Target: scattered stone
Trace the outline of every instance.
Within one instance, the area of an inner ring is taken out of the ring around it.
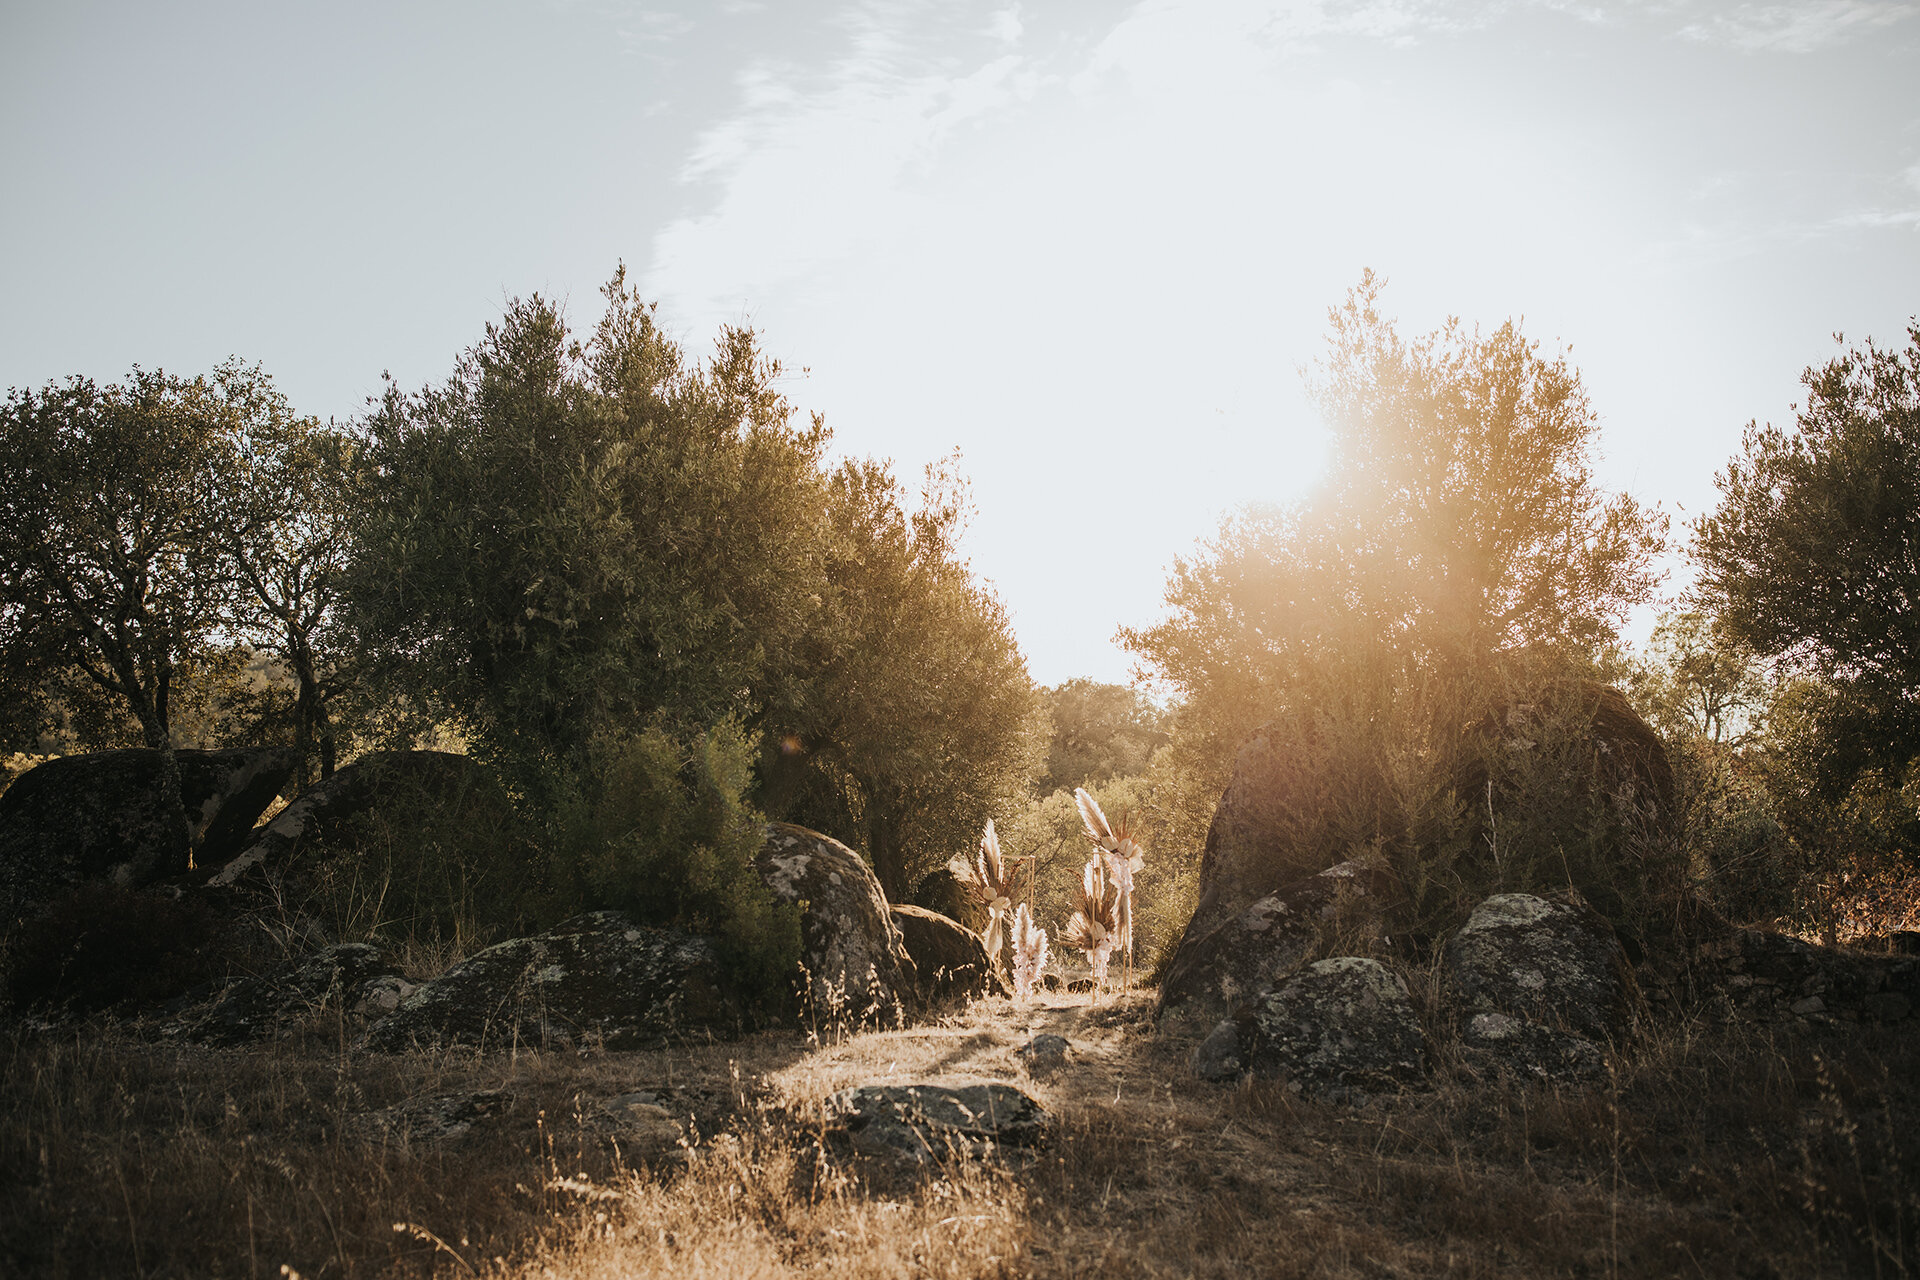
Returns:
[[[164,781],[164,761],[160,751],[132,749],[69,756],[46,761],[21,776],[0,797],[0,920],[11,921],[34,914],[64,889],[88,880],[107,880],[136,888],[188,872],[187,832],[180,823],[180,810]],[[296,755],[286,748],[239,748],[217,751],[175,750],[185,816],[198,843],[198,865],[217,866],[233,855],[249,835],[257,819],[292,775]]]
[[[659,1094],[649,1091],[621,1095],[601,1101],[597,1109],[604,1130],[631,1154],[654,1156],[681,1150],[686,1134],[686,1126],[668,1110]]]
[[[498,1090],[441,1094],[412,1098],[384,1109],[355,1117],[350,1126],[369,1140],[390,1142],[417,1149],[434,1149],[458,1146],[477,1126],[510,1110],[515,1098],[509,1093]]]
[[[1241,1029],[1238,1020],[1228,1018],[1219,1022],[1194,1050],[1190,1060],[1192,1070],[1198,1078],[1216,1083],[1233,1081],[1245,1074],[1246,1070],[1241,1051]]]
[[[1920,958],[1885,949],[1886,936],[1865,940],[1865,946],[1824,946],[1764,929],[1738,927],[1696,903],[1684,947],[1654,952],[1636,967],[1635,978],[1649,1005],[1659,1012],[1710,1011],[1729,1021],[1806,1025],[1791,1009],[1795,1002],[1817,994],[1823,999],[1833,1026],[1860,1021],[1898,1021],[1920,1005]]]
[[[1014,1056],[1021,1064],[1029,1075],[1039,1077],[1053,1074],[1065,1067],[1071,1044],[1065,1037],[1050,1033],[1043,1033],[1034,1037],[1014,1052]]]
[[[1338,957],[1317,961],[1250,1005],[1241,1017],[1237,1035],[1242,1069],[1265,1078],[1281,1078],[1303,1094],[1332,1101],[1354,1101],[1366,1094],[1396,1091],[1424,1080],[1428,1066],[1424,1038],[1405,983],[1377,960],[1359,957]],[[1219,1074],[1233,1055],[1217,1042],[1205,1060],[1195,1062]]]
[[[1006,987],[993,968],[980,936],[947,916],[918,906],[896,905],[891,908],[892,917],[919,977],[921,1002],[930,1006],[1006,993]]]
[[[1587,1038],[1501,1013],[1472,1014],[1461,1037],[1468,1064],[1492,1075],[1509,1071],[1535,1082],[1559,1083],[1597,1080],[1605,1075],[1606,1057],[1602,1047]]]
[[[1579,901],[1553,902],[1528,894],[1501,894],[1481,902],[1445,948],[1446,981],[1465,1018],[1483,1012],[1502,1013],[1554,1029],[1564,1029],[1601,1043],[1624,1035],[1632,1018],[1636,992],[1624,951],[1605,919]]]
[[[358,997],[349,1007],[349,1011],[357,1016],[369,1019],[378,1019],[398,1009],[401,1003],[416,989],[416,985],[395,974],[375,976],[362,985]]]
[[[1726,1017],[1744,1021],[1777,1022],[1812,1016],[1799,1010],[1810,999],[1820,1000],[1819,1016],[1841,1022],[1860,1021],[1892,1022],[1908,1018],[1920,1000],[1920,957],[1900,953],[1870,952],[1848,947],[1826,947],[1767,930],[1730,928],[1697,944],[1684,969],[1663,970],[1650,976],[1661,985],[1667,1002],[1718,1004]]]
[[[1349,860],[1266,895],[1201,936],[1190,925],[1161,977],[1156,1018],[1164,1035],[1197,1036],[1272,989],[1306,963],[1335,954],[1354,954],[1377,948],[1383,939],[1383,913],[1394,892],[1391,874],[1380,866]]]
[[[696,1036],[732,1036],[740,1030],[740,1009],[732,992],[721,988],[719,957],[709,939],[637,924],[621,913],[604,911],[575,916],[547,933],[500,943],[475,955],[406,995],[397,1010],[370,1027],[365,1043],[371,1048],[396,1052],[415,1044],[463,1043],[489,1047],[596,1043],[610,1049],[649,1048]]]
[[[913,1164],[926,1164],[957,1150],[976,1151],[1002,1146],[1027,1147],[1042,1141],[1048,1130],[1051,1118],[1036,1100],[1009,1085],[990,1083],[955,1087],[932,1085],[869,1085],[843,1091],[827,1100],[830,1112],[851,1137],[854,1148],[864,1154],[894,1157]]]
[[[298,1022],[330,1007],[352,1013],[364,1005],[366,989],[385,983],[404,984],[384,949],[365,943],[329,946],[314,956],[290,962],[266,974],[245,977],[233,982],[208,1004],[183,1016],[168,1027],[167,1032],[198,1043],[233,1045],[288,1034]]]
[[[301,860],[321,858],[327,849],[354,841],[357,825],[388,812],[416,818],[421,811],[452,811],[473,798],[496,799],[497,787],[482,767],[462,754],[432,751],[369,752],[301,795],[222,863],[203,858],[207,865],[220,867],[208,882],[212,888],[234,885],[255,868],[281,875]]]
[[[1807,1016],[1825,1013],[1827,1007],[1824,1000],[1819,995],[1813,995],[1793,1002],[1790,1007],[1790,1012],[1798,1016]]]
[[[793,824],[773,823],[755,863],[767,885],[782,902],[803,904],[802,924],[804,984],[799,992],[806,1015],[816,1021],[853,1025],[901,1022],[911,1013],[918,974],[875,875],[858,855],[834,839]]]

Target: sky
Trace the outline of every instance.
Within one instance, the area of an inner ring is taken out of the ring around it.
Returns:
[[[1579,367],[1600,421],[1598,476],[1685,522],[1707,510],[1748,420],[1789,421],[1803,369],[1835,355],[1834,334],[1898,345],[1920,304],[1920,0],[1365,2],[1246,0],[651,4],[577,0],[518,3],[102,4],[74,1],[1,7],[0,384],[28,388],[76,373],[112,381],[137,365],[194,374],[232,355],[263,364],[301,412],[344,419],[362,412],[387,372],[408,388],[442,379],[510,298],[539,291],[590,327],[602,283],[624,262],[671,332],[703,354],[723,324],[750,324],[787,368],[786,394],[832,426],[836,454],[889,458],[904,481],[957,450],[975,503],[964,550],[1007,607],[1036,680],[1128,679],[1115,629],[1158,618],[1167,571],[1241,506],[1297,500],[1321,471],[1327,439],[1306,387],[1334,307],[1368,267],[1389,279],[1384,307],[1410,335],[1454,317],[1490,328],[1508,319]]]

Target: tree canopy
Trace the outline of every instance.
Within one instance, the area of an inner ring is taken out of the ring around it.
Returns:
[[[234,367],[227,372],[227,397],[234,419],[229,436],[210,460],[213,473],[206,487],[210,536],[225,594],[224,625],[256,652],[270,655],[281,663],[295,684],[294,739],[303,761],[317,748],[321,778],[332,775],[338,749],[329,705],[347,677],[352,646],[344,633],[343,579],[351,552],[349,486],[359,453],[358,441],[349,433],[297,413],[260,368]]]
[[[1199,555],[1177,561],[1166,591],[1171,616],[1156,626],[1122,632],[1123,641],[1186,702],[1184,713],[1220,756],[1300,690],[1309,673],[1356,663],[1443,670],[1505,652],[1561,648],[1584,652],[1612,637],[1629,609],[1650,595],[1665,521],[1627,495],[1604,493],[1593,476],[1591,452],[1599,425],[1577,373],[1564,357],[1546,359],[1511,321],[1487,335],[1452,321],[1436,332],[1407,341],[1378,310],[1382,282],[1369,272],[1330,317],[1329,347],[1314,386],[1334,441],[1328,476],[1298,508],[1249,510],[1231,518]]]
[[[1758,653],[1836,682],[1908,703],[1920,698],[1920,325],[1914,325],[1906,349],[1882,349],[1870,342],[1802,375],[1808,396],[1793,428],[1748,426],[1742,454],[1717,476],[1721,506],[1695,525],[1694,553],[1701,568],[1697,594],[1731,635]]]
[[[903,898],[917,876],[969,844],[995,806],[1023,791],[1035,764],[1034,694],[1004,612],[957,552],[965,492],[950,472],[937,472],[913,508],[884,464],[863,460],[827,468],[823,423],[802,423],[778,388],[781,372],[744,330],[725,330],[711,360],[691,363],[617,274],[593,335],[576,340],[558,308],[538,297],[513,303],[443,383],[408,395],[391,388],[372,417],[353,499],[357,545],[350,586],[356,631],[535,791],[569,794],[565,776],[609,759],[665,759],[664,733],[693,756],[740,731],[761,741],[751,796],[771,816],[805,822],[867,851],[888,891]],[[645,749],[601,740],[652,732]]]
[[[443,383],[409,395],[391,387],[368,423],[368,457],[355,497],[357,549],[351,586],[357,624],[380,650],[405,660],[425,694],[473,727],[490,747],[536,769],[557,763],[611,725],[638,725],[658,715],[690,728],[754,714],[767,673],[786,669],[791,648],[816,626],[822,581],[816,531],[824,490],[819,463],[824,430],[793,425],[791,408],[774,388],[779,366],[759,356],[750,333],[728,329],[711,361],[691,365],[618,274],[606,289],[606,312],[590,339],[575,341],[560,310],[538,296],[514,302]]]
[[[868,850],[886,893],[903,902],[919,879],[974,843],[986,819],[1019,803],[1036,769],[1044,733],[1043,715],[1003,607],[977,582],[957,549],[967,498],[951,467],[931,468],[916,510],[885,467],[869,461],[845,463],[832,474],[828,498],[826,623],[811,641],[814,651],[769,711],[764,793],[772,810]]]
[[[123,383],[103,386],[79,377],[35,391],[12,391],[0,413],[0,642],[15,663],[24,655],[46,669],[73,668],[124,705],[138,723],[147,746],[169,750],[173,687],[182,665],[207,643],[220,614],[217,556],[207,514],[210,463],[231,437],[242,371],[230,364],[210,378],[183,379],[136,368]]]
[[[1637,707],[1670,742],[1699,737],[1713,744],[1734,748],[1746,745],[1753,737],[1771,692],[1753,655],[1733,642],[1711,618],[1695,610],[1663,615],[1650,636],[1643,656],[1632,664],[1627,677]]]
[[[1168,741],[1164,713],[1136,688],[1075,678],[1041,692],[1053,720],[1045,772],[1035,786],[1042,793],[1071,789],[1100,781],[1144,774],[1154,750]]]

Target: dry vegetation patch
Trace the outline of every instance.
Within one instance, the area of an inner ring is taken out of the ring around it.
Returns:
[[[1444,1061],[1435,1087],[1350,1108],[1303,1102],[1282,1084],[1206,1085],[1186,1070],[1187,1045],[1151,1035],[1146,992],[1089,1003],[1079,995],[983,1002],[932,1026],[822,1038],[785,1034],[651,1053],[362,1054],[325,1021],[262,1049],[212,1050],[155,1042],[128,1025],[14,1035],[4,1046],[0,1132],[0,1272],[23,1275],[259,1276],[442,1275],[906,1276],[1903,1275],[1914,1269],[1919,1059],[1910,1038],[1875,1029],[1826,1040],[1790,1039],[1706,1024],[1672,1025],[1631,1052],[1602,1088],[1556,1091],[1474,1080]],[[826,1099],[854,1084],[1009,1082],[1037,1097],[1055,1117],[1046,1146],[914,1171],[853,1155],[833,1137]],[[443,1144],[364,1120],[405,1100],[468,1091],[504,1098],[460,1140]],[[679,1141],[635,1143],[605,1121],[599,1103],[642,1090],[675,1118]],[[1064,1067],[1031,1076],[1014,1050],[1044,1032],[1071,1042]]]

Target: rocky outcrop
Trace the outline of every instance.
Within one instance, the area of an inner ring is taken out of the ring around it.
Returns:
[[[447,1093],[415,1097],[374,1112],[363,1113],[350,1119],[347,1128],[367,1141],[384,1146],[396,1146],[404,1150],[436,1150],[457,1147],[477,1128],[503,1117],[513,1106],[514,1096],[504,1091],[486,1091]]]
[[[1371,951],[1382,942],[1384,911],[1393,898],[1393,879],[1383,866],[1346,861],[1266,895],[1202,935],[1191,924],[1161,975],[1156,1018],[1162,1033],[1198,1037],[1249,1002],[1266,993],[1304,965],[1318,958]]]
[[[1502,894],[1483,901],[1445,947],[1445,987],[1458,1013],[1470,1064],[1511,1068],[1528,1077],[1553,1081],[1590,1078],[1604,1068],[1604,1046],[1627,1034],[1638,998],[1632,974],[1618,938],[1604,919],[1579,900],[1551,901],[1528,894]]]
[[[251,972],[270,957],[258,954],[262,932],[248,921],[200,897],[163,884],[133,890],[103,879],[70,886],[9,932],[0,924],[0,1006],[80,1014],[108,1010],[131,1014],[209,990],[233,972]]]
[[[393,994],[396,1008],[399,994],[410,989],[384,949],[370,943],[332,945],[309,957],[287,963],[267,973],[244,977],[228,985],[215,999],[174,1021],[167,1032],[195,1042],[230,1045],[265,1039],[286,1033],[302,1020],[328,1009],[361,1018],[386,1012],[384,995]]]
[[[365,1039],[369,1048],[394,1051],[414,1046],[456,1042],[481,1046],[599,1044],[612,1049],[653,1047],[696,1036],[737,1034],[742,1020],[738,1001],[724,983],[714,945],[706,939],[636,924],[619,912],[601,911],[574,917],[546,933],[500,943],[473,956],[408,994],[396,1011],[372,1025]]]
[[[1354,1101],[1365,1095],[1396,1091],[1425,1080],[1428,1059],[1423,1034],[1405,983],[1377,960],[1355,957],[1336,957],[1315,962],[1214,1030],[1196,1051],[1193,1069],[1204,1078],[1224,1081],[1246,1074],[1281,1080],[1304,1095],[1334,1101]]]
[[[900,1022],[914,1010],[917,973],[876,877],[859,855],[832,838],[793,824],[773,823],[755,866],[780,902],[802,904],[803,981],[799,994],[805,1015],[812,1020],[851,1024]]]
[[[1664,816],[1673,813],[1675,791],[1672,768],[1660,736],[1634,709],[1620,690],[1594,681],[1580,681],[1556,692],[1563,710],[1577,717],[1574,723],[1584,725],[1586,745],[1591,752],[1583,766],[1589,780],[1600,789]],[[1540,731],[1551,700],[1546,703],[1512,704],[1496,707],[1472,732],[1481,749],[1466,753],[1464,769],[1456,781],[1456,792],[1465,797],[1482,795],[1490,778],[1487,762],[1496,742],[1523,742]]]
[[[1471,1014],[1460,1033],[1464,1062],[1469,1069],[1483,1074],[1512,1074],[1529,1081],[1559,1084],[1596,1081],[1606,1073],[1606,1053],[1600,1044],[1583,1036],[1500,1013]]]
[[[1051,1033],[1043,1033],[1034,1036],[1025,1044],[1014,1051],[1013,1056],[1030,1076],[1041,1078],[1056,1074],[1067,1066],[1071,1048],[1070,1042],[1063,1036]]]
[[[982,937],[946,916],[914,905],[896,905],[891,908],[892,919],[917,970],[920,999],[926,1005],[937,1005],[994,994],[1005,994],[1007,989],[989,961]]]
[[[10,920],[34,913],[66,888],[90,880],[107,880],[134,888],[188,872],[188,835],[165,777],[164,758],[158,750],[132,749],[63,757],[45,762],[21,776],[0,798],[0,911]],[[174,751],[186,817],[197,845],[196,865],[216,866],[231,858],[248,838],[257,820],[292,775],[296,755],[286,748],[239,748],[217,751]]]
[[[496,785],[479,765],[464,755],[431,751],[370,752],[302,794],[222,864],[208,883],[216,888],[231,885],[256,868],[279,874],[301,859],[316,857],[327,847],[353,841],[363,833],[357,828],[388,813],[416,817],[423,810],[454,810],[465,802],[498,803]]]
[[[1183,939],[1201,940],[1270,893],[1334,859],[1327,856],[1312,864],[1311,853],[1294,848],[1294,819],[1305,799],[1294,791],[1300,774],[1299,757],[1310,749],[1288,727],[1272,724],[1264,726],[1237,751],[1232,777],[1216,809],[1201,858],[1198,902]]]
[[[1045,1139],[1051,1117],[1037,1101],[1010,1085],[990,1083],[959,1086],[882,1084],[863,1086],[834,1094],[827,1105],[835,1123],[849,1135],[854,1150],[922,1165],[961,1152],[976,1152],[998,1146],[1030,1147]]]
[[[1476,908],[1445,948],[1447,990],[1467,1013],[1498,1012],[1604,1039],[1623,1033],[1632,1013],[1633,978],[1620,944],[1606,920],[1577,900],[1552,901],[1527,894],[1501,894],[1488,898]]]
[[[1665,1013],[1704,1007],[1729,1020],[1811,1029],[1900,1022],[1920,1017],[1920,956],[1817,945],[1769,930],[1727,927],[1698,941],[1685,958],[1652,958],[1641,970],[1641,981],[1651,1007]]]
[[[1238,749],[1230,781],[1215,810],[1200,863],[1198,900],[1181,946],[1197,945],[1264,898],[1345,856],[1326,794],[1331,787],[1359,796],[1385,784],[1365,757],[1343,758],[1344,746],[1326,737],[1325,726],[1308,714],[1263,725]],[[1564,788],[1570,795],[1594,792],[1620,800],[1659,823],[1673,810],[1672,770],[1658,735],[1638,716],[1618,690],[1593,682],[1573,682],[1541,689],[1539,701],[1499,706],[1463,734],[1451,783],[1455,795],[1475,804],[1491,790],[1498,809],[1507,779],[1494,766],[1505,752],[1530,750],[1544,731],[1571,736],[1573,748],[1564,754]]]

